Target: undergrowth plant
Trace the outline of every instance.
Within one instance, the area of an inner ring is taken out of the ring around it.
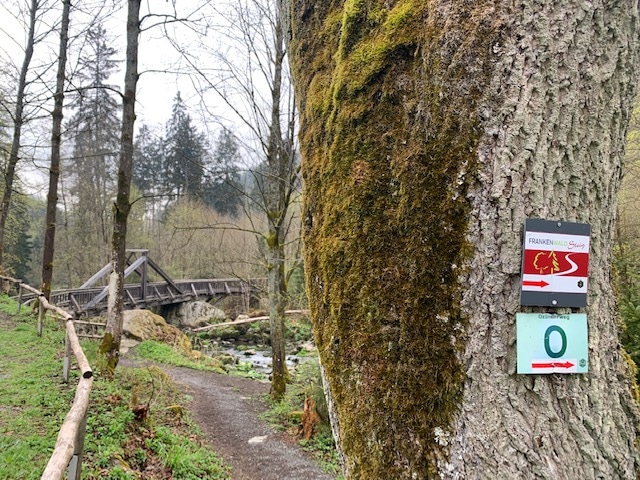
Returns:
[[[135,353],[137,357],[166,364],[205,371],[212,371],[220,373],[224,373],[220,363],[209,357],[203,356],[196,358],[189,357],[180,351],[167,344],[151,340],[145,340],[135,348]]]
[[[339,460],[331,430],[327,406],[323,390],[320,368],[317,360],[308,360],[297,366],[292,378],[292,383],[288,385],[284,399],[280,402],[276,402],[269,399],[270,407],[261,417],[277,428],[298,436],[301,431],[305,400],[311,397],[314,401],[316,410],[320,418],[321,422],[315,427],[313,436],[309,439],[300,438],[299,443],[302,448],[312,454],[326,472],[341,478],[338,474],[340,470]]]
[[[135,479],[155,480],[171,478],[185,480],[207,479],[214,480],[230,478],[229,470],[216,455],[205,447],[204,436],[195,426],[183,405],[188,400],[159,368],[151,366],[146,368],[118,368],[113,378],[106,378],[95,368],[87,423],[82,478],[106,480]],[[17,305],[6,297],[0,297],[0,376],[2,383],[0,390],[0,479],[15,480],[39,479],[52,452],[60,428],[73,400],[79,374],[77,367],[72,368],[69,384],[62,383],[62,353],[64,349],[64,330],[57,320],[46,318],[42,338],[36,335],[36,318],[27,313],[16,315]],[[91,365],[95,365],[97,343],[83,340],[82,345]]]
[[[619,243],[614,253],[614,257],[618,298],[622,323],[622,332],[621,339],[627,352],[636,365],[640,365],[640,247],[631,243]],[[636,368],[636,380],[640,383],[640,375]]]

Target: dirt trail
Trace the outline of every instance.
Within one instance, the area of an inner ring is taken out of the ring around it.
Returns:
[[[323,472],[318,465],[296,446],[294,442],[284,434],[278,432],[257,417],[268,408],[265,402],[259,398],[270,390],[268,384],[248,379],[184,368],[161,366],[176,382],[185,386],[187,393],[193,396],[191,408],[195,420],[205,433],[214,451],[221,455],[226,463],[233,467],[233,480],[332,480],[334,477]]]

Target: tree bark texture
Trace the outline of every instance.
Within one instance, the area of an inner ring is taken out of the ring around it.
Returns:
[[[287,287],[285,273],[285,248],[288,213],[291,202],[291,195],[296,183],[295,165],[292,144],[288,129],[283,138],[282,117],[283,73],[285,53],[285,39],[282,21],[282,13],[279,0],[270,7],[274,9],[272,54],[273,68],[273,76],[271,80],[271,115],[266,142],[267,171],[264,177],[265,187],[263,199],[267,217],[266,256],[271,345],[272,349],[272,371],[271,396],[280,401],[284,396],[290,377],[286,363],[285,338],[285,312],[287,297]]]
[[[25,52],[17,87],[16,104],[13,116],[13,132],[11,148],[8,162],[4,169],[4,186],[0,203],[0,270],[3,270],[3,260],[5,248],[5,240],[6,236],[5,232],[13,190],[16,168],[20,158],[21,137],[24,120],[25,94],[27,86],[27,75],[30,63],[33,56],[35,39],[35,32],[38,10],[40,6],[38,0],[31,0],[29,7],[29,22]]]
[[[99,351],[106,356],[108,372],[114,370],[118,364],[123,325],[124,293],[124,272],[126,264],[126,241],[128,216],[131,209],[130,197],[133,157],[133,137],[134,133],[136,92],[138,77],[138,46],[140,31],[140,23],[139,16],[141,0],[128,0],[126,64],[123,103],[123,115],[121,135],[121,147],[119,160],[116,201],[114,205],[114,227],[112,237],[112,269],[109,280],[109,290],[107,320],[105,334]]]
[[[284,275],[284,240],[281,231],[272,232],[270,228],[269,238],[278,238],[278,244],[267,245],[267,283],[269,307],[270,335],[272,355],[271,395],[274,399],[281,400],[286,392],[286,385],[289,381],[289,374],[286,362],[285,336],[286,330],[285,318],[286,296],[286,287]]]
[[[56,218],[58,195],[58,184],[60,173],[61,145],[65,78],[65,73],[67,57],[68,33],[69,32],[71,0],[63,0],[63,10],[61,19],[58,67],[56,82],[56,90],[54,96],[54,108],[52,114],[51,157],[49,173],[49,186],[47,198],[43,252],[41,289],[48,301],[50,297],[53,274],[53,263],[55,247]]]
[[[636,478],[639,462],[636,444],[639,417],[628,364],[618,339],[618,323],[611,281],[611,246],[625,135],[638,72],[638,2],[580,2],[568,0],[458,2],[451,0],[428,1],[293,0],[291,56],[301,116],[301,144],[305,190],[305,261],[312,319],[347,477],[357,479],[385,478]],[[522,229],[525,218],[544,218],[592,224],[588,308],[590,373],[582,375],[516,375],[515,313],[551,310],[519,306]]]

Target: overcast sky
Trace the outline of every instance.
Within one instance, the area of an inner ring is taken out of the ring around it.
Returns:
[[[210,93],[202,103],[199,88],[203,85],[199,78],[178,73],[187,65],[171,43],[179,44],[188,51],[199,68],[210,70],[215,62],[212,53],[223,48],[224,36],[218,33],[225,30],[223,18],[214,18],[215,24],[206,29],[198,20],[206,13],[211,23],[211,7],[224,10],[223,3],[219,0],[207,4],[207,0],[183,0],[177,2],[177,7],[183,9],[175,12],[170,1],[143,3],[142,16],[149,14],[147,6],[152,5],[153,15],[144,21],[143,28],[148,28],[141,34],[139,56],[141,78],[138,83],[137,100],[137,128],[143,123],[159,126],[164,125],[170,116],[172,103],[179,89],[195,121],[213,139],[222,122],[232,128],[239,128],[239,122],[234,123],[233,116],[221,100]],[[3,87],[10,99],[15,97],[15,84],[6,77],[7,72],[16,77],[24,58],[24,46],[26,41],[25,22],[29,0],[1,0],[0,5],[0,56],[3,65],[12,65],[1,79]],[[104,24],[119,53],[116,58],[123,61],[126,36],[126,1],[118,0],[115,9],[99,0],[77,0],[73,5],[71,22],[72,52],[78,49],[80,40],[73,40],[73,35],[86,26],[98,9],[105,18]],[[44,75],[46,85],[51,89],[55,83],[55,60],[58,52],[59,32],[58,25],[62,3],[56,0],[48,0],[51,10],[38,20],[37,34],[41,35],[48,31],[52,32],[36,47],[30,70],[32,75],[41,71],[43,65],[51,65]],[[172,16],[176,13],[179,18],[192,20],[186,23],[176,22],[164,26],[148,27],[163,20],[162,15]],[[25,137],[33,136],[33,144],[49,145],[49,141],[44,138],[35,138],[42,133],[25,131]],[[120,71],[113,76],[112,83],[122,86],[124,73]],[[36,158],[48,159],[48,151],[44,150],[32,153]],[[71,53],[67,70],[72,70],[76,56]],[[71,114],[68,109],[64,116]]]

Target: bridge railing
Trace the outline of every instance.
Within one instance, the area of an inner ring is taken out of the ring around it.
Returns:
[[[93,380],[93,372],[79,342],[75,329],[72,316],[61,308],[49,302],[41,291],[10,277],[0,276],[0,279],[17,285],[20,291],[27,290],[38,297],[40,312],[38,322],[38,335],[42,335],[42,318],[45,310],[51,311],[64,319],[66,324],[65,337],[65,350],[63,362],[63,381],[68,384],[69,378],[71,353],[73,353],[81,371],[81,376],[77,386],[73,403],[71,408],[67,414],[59,432],[53,453],[42,475],[41,480],[59,480],[63,478],[65,472],[68,468],[68,478],[74,480],[80,480],[80,476],[89,398]]]
[[[184,302],[202,297],[217,298],[229,295],[242,296],[246,298],[247,308],[251,303],[251,298],[258,298],[265,289],[266,279],[259,279],[243,280],[236,278],[179,280],[170,282],[148,282],[136,284],[127,284],[124,288],[124,305],[126,309],[137,308],[146,308],[150,306],[159,306]],[[56,290],[51,293],[51,302],[69,312],[74,313],[76,317],[98,315],[107,308],[107,287],[102,286],[72,289]],[[20,297],[22,301],[27,302],[34,300],[38,295],[30,293]]]

